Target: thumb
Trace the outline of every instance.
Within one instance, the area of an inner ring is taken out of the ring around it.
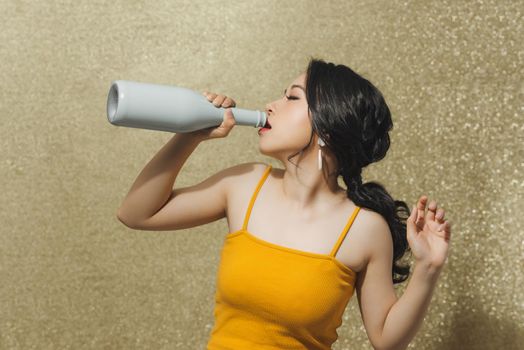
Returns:
[[[409,216],[406,221],[406,225],[407,235],[409,236],[416,235],[417,231],[417,228],[415,223],[417,218],[417,210],[415,205],[414,205]]]
[[[231,108],[226,108],[224,114],[224,123],[226,127],[231,128],[235,125],[236,125],[236,121],[232,112]]]

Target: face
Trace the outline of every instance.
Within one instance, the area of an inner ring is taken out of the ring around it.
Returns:
[[[305,82],[306,74],[302,73],[289,84],[282,93],[280,98],[267,104],[265,110],[271,129],[259,132],[259,146],[261,153],[281,160],[282,162],[287,163],[287,157],[297,152],[306,146],[310,140],[312,128],[308,114],[308,105],[306,100],[305,87]]]

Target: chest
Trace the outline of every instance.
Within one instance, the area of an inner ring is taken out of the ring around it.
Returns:
[[[293,250],[325,255],[331,254],[338,240],[343,233],[355,206],[349,199],[325,210],[324,214],[311,215],[292,208],[274,191],[274,183],[268,178],[256,197],[247,222],[247,231],[253,236],[263,241]],[[359,221],[357,215],[334,257],[341,263],[357,273],[364,267],[365,258],[363,237],[359,233]],[[247,180],[244,185],[240,185],[234,193],[228,199],[227,219],[230,232],[235,232],[242,229],[254,186]]]

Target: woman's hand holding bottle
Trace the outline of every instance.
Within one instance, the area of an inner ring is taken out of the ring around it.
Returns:
[[[222,138],[228,136],[235,124],[235,120],[230,108],[228,107],[235,107],[236,103],[233,99],[224,95],[214,93],[205,91],[203,94],[208,100],[211,103],[216,107],[219,108],[221,107],[226,108],[223,117],[223,122],[219,126],[215,127],[211,127],[194,131],[189,133],[198,137],[202,140],[206,140],[216,138]]]

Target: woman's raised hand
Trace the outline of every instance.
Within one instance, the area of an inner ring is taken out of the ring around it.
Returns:
[[[428,266],[434,267],[438,269],[442,268],[447,258],[449,248],[451,233],[451,224],[448,220],[444,219],[445,212],[443,208],[437,206],[437,202],[434,200],[430,201],[426,213],[426,206],[428,202],[428,196],[421,195],[416,205],[414,205],[410,215],[407,220],[407,239],[416,261],[422,262]]]
[[[231,111],[231,107],[236,107],[236,102],[231,98],[225,95],[218,94],[206,91],[202,93],[215,107],[219,108],[221,107],[226,108],[224,112],[223,118],[223,122],[219,126],[202,129],[191,132],[204,140],[216,138],[222,138],[228,136],[228,135],[236,123],[232,112]]]

